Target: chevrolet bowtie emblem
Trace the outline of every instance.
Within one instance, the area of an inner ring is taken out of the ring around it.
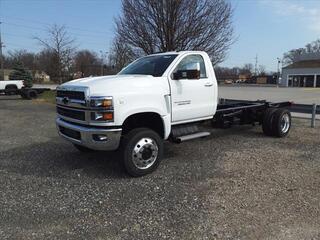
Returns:
[[[64,97],[62,100],[62,101],[64,104],[68,104],[69,102],[69,98],[68,97]]]

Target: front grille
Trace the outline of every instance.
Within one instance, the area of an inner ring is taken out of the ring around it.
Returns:
[[[60,126],[59,125],[59,129],[62,134],[74,139],[79,140],[81,140],[81,136],[80,132],[70,129]]]
[[[84,92],[78,91],[73,91],[61,90],[57,90],[56,96],[59,97],[63,98],[66,97],[70,99],[81,100],[85,100],[85,96]]]
[[[85,121],[85,113],[84,111],[80,111],[71,109],[68,109],[57,106],[57,112],[59,115],[74,119]]]

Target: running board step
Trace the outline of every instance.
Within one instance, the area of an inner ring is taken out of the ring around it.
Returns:
[[[195,133],[188,135],[177,137],[175,140],[176,143],[180,143],[186,141],[194,139],[199,138],[205,137],[210,135],[210,133],[208,132],[199,132]]]

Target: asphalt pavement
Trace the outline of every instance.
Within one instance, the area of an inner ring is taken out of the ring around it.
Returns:
[[[80,153],[69,143],[60,138],[57,134],[54,121],[55,117],[55,105],[24,100],[14,97],[0,96],[0,239],[151,239],[316,239],[320,239],[320,137],[320,128],[311,129],[308,122],[296,119],[289,137],[281,139],[263,136],[260,126],[237,127],[225,130],[212,130],[212,135],[208,138],[191,141],[178,145],[166,143],[164,158],[156,172],[142,178],[130,178],[122,171],[119,154],[102,152],[86,154]]]

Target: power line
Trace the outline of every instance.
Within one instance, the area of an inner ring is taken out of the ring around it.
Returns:
[[[113,33],[114,32],[110,30],[102,31],[95,31],[86,29],[78,28],[80,27],[75,27],[67,25],[66,24],[66,28],[71,29],[73,29],[77,31],[91,33],[91,34],[100,35],[104,35],[109,33]],[[42,22],[38,21],[30,20],[24,18],[20,18],[14,17],[16,18],[9,17],[5,17],[7,18],[15,20],[22,21],[25,23],[26,21],[29,22],[33,22],[39,25],[45,26],[46,28],[51,26],[55,23]],[[11,24],[19,25],[20,24],[14,23]]]
[[[37,31],[39,30],[45,33],[47,32],[47,29],[43,28],[26,25],[19,24],[7,22],[2,22],[3,24],[15,26],[24,28],[28,29],[37,30]],[[100,42],[88,41],[81,41],[80,40],[80,44],[87,44],[98,45],[107,47],[109,44],[107,39],[105,39],[105,43]],[[10,33],[6,33],[6,35],[13,37],[21,37],[25,38],[30,39],[30,40],[35,38],[35,36],[24,36],[17,34]],[[74,35],[84,37],[88,37],[96,39],[93,35],[86,34],[82,34],[70,33],[70,35]],[[97,39],[101,39],[101,36],[100,38]],[[78,41],[79,43],[79,40],[77,40]],[[8,44],[11,45],[13,44]]]
[[[53,24],[53,23],[44,22],[35,20],[26,19],[26,18],[15,17],[7,16],[3,16],[6,18],[14,19],[16,20],[25,22],[26,21],[32,22],[43,25],[49,26]],[[94,31],[86,29],[83,29],[78,27],[68,26],[69,29],[74,29],[79,31],[92,33],[105,34],[108,32],[112,32],[111,30],[101,31]]]
[[[85,41],[76,41],[81,45],[85,45],[87,44],[97,46],[105,46],[105,47],[109,45],[107,41],[103,42],[99,42]],[[35,41],[34,37],[30,36],[26,36],[15,34],[7,33],[3,32],[3,35],[10,36],[10,38],[15,38],[15,39],[19,38],[20,39],[22,38]],[[13,45],[20,47],[25,48],[25,46],[9,43],[10,44],[5,44],[10,46]]]
[[[5,22],[1,22],[6,25],[10,25],[18,27],[30,29],[44,31],[42,32],[46,32],[48,31],[48,27],[46,30],[46,28],[36,27],[28,25],[16,24],[17,23]],[[92,34],[90,34],[76,33],[69,31],[69,34],[77,36],[83,36],[94,37],[94,35]],[[67,29],[68,29],[67,25],[66,28]],[[105,33],[106,35],[108,34],[106,33]],[[101,36],[101,35],[99,36],[100,38]],[[99,35],[95,35],[97,36]]]

